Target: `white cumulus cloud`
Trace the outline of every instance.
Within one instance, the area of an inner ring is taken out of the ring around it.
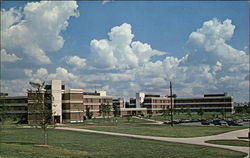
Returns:
[[[90,46],[92,55],[88,59],[87,65],[95,66],[99,69],[95,74],[91,74],[91,78],[87,81],[88,84],[97,83],[100,88],[102,84],[112,88],[114,95],[134,96],[134,92],[142,91],[163,94],[168,94],[169,80],[174,83],[175,92],[179,96],[200,96],[205,93],[219,93],[228,92],[231,94],[235,94],[237,99],[246,99],[249,93],[247,87],[239,87],[238,82],[241,85],[246,85],[246,80],[249,69],[248,54],[242,50],[238,50],[228,44],[233,36],[236,27],[229,18],[221,22],[217,18],[204,22],[202,26],[190,34],[185,47],[186,54],[183,58],[178,58],[171,56],[165,52],[152,49],[149,44],[138,41],[132,41],[135,36],[132,32],[132,26],[126,23],[112,28],[108,35],[110,39],[92,40]],[[164,59],[153,61],[150,58],[155,55],[166,55]],[[244,95],[239,96],[240,92]]]
[[[1,62],[15,62],[19,60],[21,60],[23,59],[18,57],[14,54],[8,54],[5,49],[1,49]]]
[[[86,64],[86,60],[85,58],[81,58],[77,56],[67,56],[66,58],[65,56],[65,60],[64,58],[66,64],[72,66],[73,68],[73,70],[81,70],[85,68]]]
[[[1,47],[5,49],[8,52],[19,52],[22,56],[27,56],[31,58],[36,60],[36,63],[45,64],[51,63],[50,59],[47,55],[48,52],[53,52],[58,50],[62,48],[64,44],[64,40],[60,33],[68,27],[68,21],[71,16],[77,17],[79,14],[77,10],[78,5],[77,5],[76,1],[64,1],[60,2],[54,1],[42,1],[40,2],[30,2],[25,5],[24,8],[17,9],[15,8],[10,8],[9,10],[1,9]]]
[[[163,55],[167,53],[152,49],[150,45],[146,43],[143,43],[139,41],[133,41],[134,35],[132,32],[132,25],[125,23],[121,24],[123,25],[113,27],[109,33],[108,32],[109,39],[104,39],[98,40],[94,39],[90,42],[91,54],[89,57],[89,65],[99,68],[104,69],[132,69],[141,66],[149,61],[152,56],[157,55]]]

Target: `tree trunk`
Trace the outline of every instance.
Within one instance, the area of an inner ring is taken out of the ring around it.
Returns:
[[[48,134],[46,128],[42,129],[44,130],[44,145],[48,145]]]

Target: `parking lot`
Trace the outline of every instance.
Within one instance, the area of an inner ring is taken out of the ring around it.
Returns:
[[[216,126],[214,124],[206,125],[201,125],[201,122],[190,122],[188,123],[180,123],[180,125],[191,126]],[[242,122],[243,126],[246,127],[250,127],[250,122]]]

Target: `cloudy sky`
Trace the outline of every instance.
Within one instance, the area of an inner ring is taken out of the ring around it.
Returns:
[[[24,95],[27,88],[30,88],[29,81],[39,82],[44,81],[48,82],[52,79],[61,79],[67,88],[81,88],[86,91],[107,90],[108,94],[117,97],[134,97],[137,91],[164,95],[169,94],[169,81],[173,82],[174,93],[179,97],[201,96],[205,93],[222,93],[227,92],[235,97],[235,101],[249,101],[249,2],[228,2],[224,1],[218,2],[152,2],[148,1],[134,2],[130,1],[110,2],[76,2],[72,1],[54,2],[47,1],[35,2],[16,2],[2,2],[1,15],[1,92],[7,92],[11,95]]]

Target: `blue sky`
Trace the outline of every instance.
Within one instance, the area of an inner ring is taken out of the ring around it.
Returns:
[[[249,58],[249,2],[228,2],[224,1],[212,2],[197,2],[193,1],[185,2],[143,1],[135,2],[129,1],[111,2],[103,3],[98,1],[92,2],[62,2],[52,3],[48,2],[40,3],[14,2],[2,2],[2,9],[2,23],[10,24],[2,31],[2,46],[1,50],[2,62],[2,90],[14,95],[23,94],[27,88],[29,79],[37,81],[55,79],[62,79],[71,88],[82,88],[88,91],[94,90],[94,86],[98,89],[107,90],[109,94],[117,97],[124,96],[128,98],[134,96],[135,92],[142,91],[149,93],[168,94],[167,87],[169,80],[173,80],[177,96],[200,96],[204,93],[219,93],[228,92],[234,96],[237,101],[247,101],[249,94],[248,84],[249,72],[249,62],[244,59]],[[47,19],[54,17],[52,21],[41,18],[46,12]],[[41,51],[44,58],[39,58]],[[62,28],[65,22],[69,24]],[[204,41],[200,44],[201,36]],[[9,43],[13,42],[14,46]],[[58,34],[51,33],[58,32]],[[32,49],[33,51],[26,51]]]

